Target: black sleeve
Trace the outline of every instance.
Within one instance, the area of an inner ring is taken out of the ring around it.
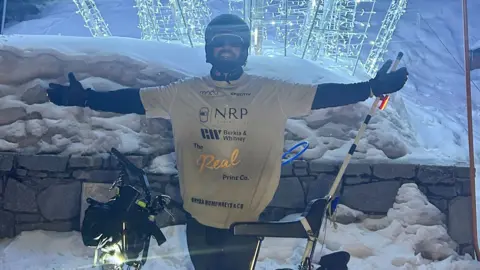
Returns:
[[[357,103],[365,100],[369,98],[371,93],[370,86],[368,82],[360,82],[362,83],[346,84],[338,84],[332,83],[322,84],[318,85],[314,99],[312,105],[312,109],[320,109],[324,108],[342,106]]]
[[[86,106],[94,110],[126,114],[134,113],[144,115],[145,111],[144,107],[140,98],[140,89],[136,88],[127,88],[113,91],[101,92],[95,91],[88,88],[88,96]]]

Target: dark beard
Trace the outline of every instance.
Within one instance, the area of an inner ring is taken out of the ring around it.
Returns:
[[[214,69],[222,73],[230,73],[235,70],[241,67],[242,65],[242,63],[237,59],[223,59],[215,58],[215,60],[213,64]]]

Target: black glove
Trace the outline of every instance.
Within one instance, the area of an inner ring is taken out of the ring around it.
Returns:
[[[65,86],[58,84],[54,83],[50,83],[47,92],[48,97],[52,103],[61,106],[72,106],[85,107],[86,102],[87,100],[88,90],[85,90],[79,81],[75,77],[72,72],[68,73],[69,82],[70,86]]]
[[[386,94],[390,94],[396,92],[402,88],[405,84],[408,78],[408,73],[407,68],[403,67],[395,71],[388,73],[387,72],[390,68],[392,64],[393,60],[388,60],[380,69],[377,73],[375,77],[369,81],[373,94],[378,97]]]

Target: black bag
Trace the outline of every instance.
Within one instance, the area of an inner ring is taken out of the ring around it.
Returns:
[[[81,229],[82,239],[85,246],[92,246],[96,247],[100,243],[111,237],[114,244],[121,239],[121,224],[120,220],[116,221],[114,219],[116,219],[113,208],[114,200],[104,203],[95,201],[92,199],[88,199],[89,205],[85,212],[84,218]]]
[[[149,219],[150,214],[147,209],[140,206],[135,203],[140,193],[134,188],[130,186],[124,186],[119,188],[119,194],[106,203],[102,203],[89,198],[87,201],[89,205],[85,212],[85,216],[83,221],[81,230],[83,243],[87,246],[98,246],[99,242],[118,243],[122,238],[123,222],[126,222],[126,235],[127,245],[125,248],[129,258],[136,257],[140,251],[144,248],[145,241],[153,234],[159,246],[167,241],[165,237],[154,221]]]
[[[128,222],[129,216],[133,205],[133,209],[138,211],[139,206],[135,204],[136,201],[140,194],[136,189],[130,186],[121,186],[119,190],[118,194],[108,202],[104,203],[96,201],[88,197],[87,202],[89,205],[85,212],[85,216],[82,225],[81,232],[84,245],[89,246],[98,246],[98,243],[102,242],[111,237],[111,242],[116,243],[121,240],[122,226],[122,221]],[[148,213],[143,215],[148,219]],[[139,209],[144,213],[143,209]]]

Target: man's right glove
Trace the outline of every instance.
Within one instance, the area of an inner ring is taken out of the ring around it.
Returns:
[[[389,72],[388,71],[392,65],[393,61],[388,59],[384,64],[378,71],[375,77],[369,81],[371,89],[373,95],[377,97],[387,94],[390,94],[398,91],[404,86],[408,79],[408,73],[407,68],[403,67],[395,71]]]
[[[87,99],[88,94],[88,90],[85,90],[80,82],[76,78],[72,72],[68,73],[69,82],[70,86],[65,86],[58,84],[54,83],[50,83],[47,92],[48,97],[52,103],[61,106],[72,106],[85,107]]]

